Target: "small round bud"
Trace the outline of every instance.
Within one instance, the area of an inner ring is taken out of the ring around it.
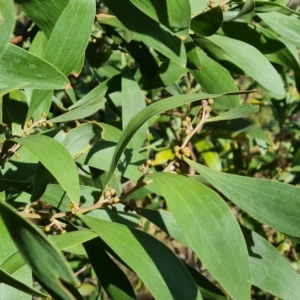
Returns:
[[[181,151],[184,156],[189,157],[191,154],[190,149],[188,147],[184,147],[186,148],[182,149],[182,151]]]
[[[105,198],[107,198],[111,197],[111,192],[108,190],[106,190],[104,194]]]
[[[191,122],[191,118],[187,116],[185,119],[189,124]]]
[[[174,150],[175,153],[180,151],[180,147],[177,145],[176,145],[173,150]]]
[[[61,234],[66,234],[67,232],[64,228],[62,231],[61,229]]]
[[[183,127],[187,127],[189,123],[185,120],[183,122],[182,120],[181,126]]]
[[[21,155],[20,154],[16,152],[15,154],[16,158],[20,158]]]
[[[24,132],[25,136],[29,136],[30,134],[30,132],[28,131],[26,131]]]
[[[208,98],[208,104],[211,105],[214,103],[214,99],[210,98],[209,100]]]
[[[216,6],[216,4],[215,3],[211,3],[210,6],[210,8],[215,8]]]
[[[120,200],[120,198],[119,197],[115,197],[113,200],[114,203],[118,203]]]
[[[47,125],[47,123],[46,122],[42,122],[41,126],[42,125],[44,127],[48,126]]]
[[[47,113],[45,112],[43,112],[42,115],[43,118],[46,118],[47,117]]]
[[[111,196],[115,196],[116,194],[116,190],[113,188],[109,188],[109,189]]]
[[[44,228],[45,233],[46,232],[49,232],[51,229],[52,228],[48,225],[47,224]]]
[[[52,122],[48,122],[48,126],[51,127],[53,127],[53,123]]]
[[[146,164],[149,166],[153,165],[152,164],[152,160],[151,159],[147,159]]]
[[[187,135],[191,134],[191,130],[190,129],[186,129],[184,132],[186,136]]]
[[[33,123],[33,121],[31,118],[27,123],[27,128],[31,127]]]
[[[139,167],[138,165],[138,170],[141,172],[143,172],[143,168],[144,169],[142,165],[140,165]]]

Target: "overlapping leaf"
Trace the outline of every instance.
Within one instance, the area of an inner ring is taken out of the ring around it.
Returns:
[[[259,221],[265,224],[269,225],[278,230],[296,237],[300,237],[300,227],[297,225],[300,220],[300,209],[299,188],[283,183],[267,180],[246,177],[218,172],[198,164],[190,160],[185,160],[212,185],[220,192],[242,209]]]
[[[0,213],[3,220],[14,241],[22,254],[31,267],[35,276],[46,289],[57,299],[61,300],[74,299],[71,292],[61,284],[61,280],[69,284],[74,285],[78,283],[69,266],[53,244],[30,222],[24,219],[10,208],[6,203],[0,202],[1,209]]]
[[[76,166],[72,158],[68,152],[61,144],[50,138],[46,136],[40,135],[36,135],[32,136],[29,136],[25,138],[17,139],[16,141],[29,150],[49,171],[56,179],[69,196],[71,200],[78,203],[80,197],[79,184],[79,180],[77,171]]]
[[[178,175],[163,173],[155,173],[148,176],[153,180],[160,190],[166,201],[172,213],[188,244],[195,252],[211,273],[219,282],[232,298],[238,300],[250,298],[251,277],[251,273],[247,250],[243,237],[238,224],[233,214],[223,199],[209,188],[199,182],[193,181],[186,177]]]
[[[245,74],[250,76],[264,87],[274,93],[283,95],[285,93],[282,81],[279,75],[274,68],[264,56],[254,47],[246,43],[233,39],[222,36],[214,35],[210,37],[199,37],[194,39],[197,44],[208,52],[209,54],[220,62],[227,62],[228,65],[232,64],[244,72]]]
[[[78,216],[94,231],[100,236],[100,237],[128,266],[134,270],[147,286],[155,298],[164,299],[196,299],[198,293],[197,288],[191,276],[175,255],[164,245],[151,236],[139,230],[129,228],[121,225],[100,220],[82,215]],[[172,272],[169,272],[169,266],[172,266]]]
[[[16,46],[9,44],[0,61],[0,88],[5,88],[16,84],[20,86],[36,89],[42,89],[46,90],[61,89],[69,83],[68,79],[57,69],[52,65],[32,54]]]
[[[128,0],[122,1],[122,5],[116,0],[107,0],[106,3],[107,5],[128,30],[132,31],[136,37],[147,45],[159,51],[168,58],[172,60],[182,66],[185,66],[186,62],[186,56],[183,44],[179,38],[173,35],[173,33],[163,25],[155,21],[138,9]]]

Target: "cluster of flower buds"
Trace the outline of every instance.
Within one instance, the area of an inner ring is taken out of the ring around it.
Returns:
[[[105,199],[109,200],[113,198],[116,194],[116,193],[115,189],[114,189],[110,187],[108,187],[104,193],[104,195]]]
[[[148,172],[148,168],[152,166],[152,161],[149,159],[147,159],[146,164],[143,164],[138,167],[138,170],[144,174],[146,174]]]
[[[182,121],[181,125],[181,129],[184,133],[185,135],[189,135],[193,131],[193,127],[191,122],[191,118],[187,116],[185,119],[185,120]]]
[[[178,146],[175,146],[173,150],[174,150],[175,156],[177,158],[181,160],[182,159],[185,157],[190,157],[191,153],[190,149],[187,147],[182,148]]]
[[[45,113],[46,112],[42,113],[42,116],[40,120],[36,121],[35,120],[31,118],[27,123],[26,125],[26,129],[24,130],[24,134],[25,136],[29,136],[30,134],[30,130],[34,128],[42,126],[44,127],[49,126],[49,127],[53,127],[53,123],[50,122],[46,120],[47,114]]]
[[[211,107],[211,106],[214,102],[214,100],[212,99],[205,99],[201,101],[202,106],[202,110],[205,110],[205,119],[208,119],[210,115]]]
[[[72,214],[76,214],[79,210],[80,209],[78,204],[72,201],[70,201],[69,206],[71,210]]]

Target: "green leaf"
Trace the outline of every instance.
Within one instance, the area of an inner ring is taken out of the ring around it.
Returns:
[[[80,231],[75,231],[62,234],[54,236],[50,236],[50,239],[55,245],[59,250],[66,250],[76,245],[79,245],[98,236],[90,230],[78,230]],[[1,269],[5,271],[10,274],[14,273],[21,268],[27,264],[22,257],[20,252],[17,252],[12,255],[1,265]]]
[[[218,30],[221,26],[223,22],[223,11],[222,9],[219,5],[199,15],[192,19],[191,24],[191,30],[192,30],[197,34],[201,36],[208,36],[212,35],[218,31]]]
[[[255,47],[270,61],[284,66],[293,69],[295,73],[300,73],[299,58],[293,54],[293,50],[281,40],[275,34],[268,30],[264,28],[253,25],[240,22],[227,22],[223,24],[222,29],[226,36],[243,41]],[[300,90],[300,83],[296,81],[297,85],[297,89]]]
[[[0,218],[0,233],[1,237],[0,242],[0,267],[3,272],[7,271],[1,266],[5,261],[10,258],[10,256],[17,252],[17,249],[13,240],[8,231],[1,216]],[[13,275],[14,279],[19,281],[28,286],[32,287],[33,283],[32,276],[32,272],[29,266],[25,266],[19,270],[16,270]],[[11,297],[11,298],[29,300],[32,298],[27,295],[23,295],[25,294],[7,285],[2,284],[0,287],[0,295],[4,296],[8,298]],[[0,282],[4,282],[4,280],[0,280]]]
[[[0,59],[5,50],[13,32],[15,23],[15,19],[14,21],[15,15],[14,2],[11,0],[0,0]]]
[[[78,203],[80,197],[79,184],[79,180],[77,171],[76,166],[72,158],[66,149],[60,144],[56,141],[49,137],[41,135],[34,135],[24,138],[13,140],[19,143],[26,148],[49,170],[71,199],[73,201]]]
[[[107,294],[109,298],[114,299],[121,299],[123,300],[136,299],[135,294],[131,285],[127,277],[124,273],[116,264],[105,251],[102,247],[101,240],[97,238],[84,243],[83,245],[88,255],[94,270],[103,288]],[[104,273],[103,270],[107,270]]]
[[[205,265],[210,272],[233,299],[250,299],[251,273],[247,249],[241,232],[238,224],[230,209],[221,197],[209,188],[200,183],[183,176],[179,175],[163,173],[155,173],[148,176],[153,180],[160,190],[166,201],[177,223],[189,245]]]
[[[258,16],[282,38],[287,40],[298,47],[300,47],[300,35],[299,30],[300,24],[300,20],[290,16],[275,12],[270,12],[266,13],[258,13],[257,16]]]
[[[300,237],[300,227],[297,225],[300,221],[300,209],[299,188],[283,183],[268,180],[246,177],[235,175],[227,174],[211,170],[190,160],[186,159],[186,162],[198,172],[212,185],[220,192],[243,210],[259,221],[272,227],[278,230],[296,237]]]
[[[246,43],[233,39],[222,36],[214,35],[210,37],[200,37],[193,39],[197,44],[206,51],[214,58],[219,61],[224,61],[235,66],[250,76],[265,88],[277,94],[284,95],[285,93],[282,81],[278,73],[265,57],[254,47]]]
[[[201,94],[185,95],[173,96],[157,102],[148,106],[144,109],[138,114],[129,122],[122,135],[115,149],[111,162],[109,172],[107,179],[107,183],[108,183],[116,168],[118,164],[123,152],[127,146],[135,132],[147,121],[154,116],[164,111],[192,102],[199,100],[218,97],[223,95],[199,93]],[[235,92],[231,94],[236,94]]]
[[[47,295],[36,290],[28,286],[22,282],[18,280],[6,272],[1,269],[0,270],[0,282],[6,284],[19,290],[30,295],[43,297],[47,297]]]
[[[146,107],[145,99],[139,86],[133,77],[127,64],[124,56],[122,54],[122,77],[121,81],[122,101],[122,124],[123,130],[132,118],[144,108]],[[146,131],[148,127],[147,124],[143,124],[134,136],[131,141],[134,149],[138,150],[143,144],[145,140],[146,136]]]
[[[47,239],[32,223],[25,219],[15,212],[4,202],[0,202],[1,211],[0,212],[2,218],[14,241],[22,254],[32,269],[34,275],[50,294],[60,300],[74,299],[68,290],[62,284],[62,282],[73,285],[77,284],[77,281],[72,272],[70,267],[64,259],[61,253],[59,253],[54,244]]]
[[[279,298],[292,300],[297,299],[300,293],[300,275],[291,266],[285,258],[266,240],[258,234],[245,228],[242,228],[249,252],[252,272],[252,284],[262,289],[271,293]],[[280,273],[280,279],[278,276]]]
[[[188,0],[168,0],[164,1],[156,0],[130,0],[135,6],[147,15],[157,22],[162,24],[183,40],[188,35],[190,23],[191,12],[190,8],[190,4]]]
[[[134,35],[148,46],[152,47],[160,52],[168,58],[173,61],[182,66],[185,66],[186,62],[186,56],[183,44],[179,38],[173,35],[173,33],[163,25],[155,21],[138,9],[128,0],[123,0],[121,6],[118,0],[105,0],[106,4],[123,24],[128,30],[132,31]]]
[[[237,85],[232,77],[228,71],[215,61],[207,56],[203,51],[197,50],[199,58],[202,64],[201,69],[199,70],[191,70],[191,74],[195,77],[195,79],[200,85],[204,92],[208,91],[211,93],[222,93],[230,91],[238,91]],[[240,99],[239,95],[226,96],[218,97],[215,101],[225,108],[230,109],[240,105]],[[214,80],[218,77],[218,81]]]
[[[43,57],[45,60],[51,63],[59,69],[63,74],[68,75],[72,72],[81,60],[89,40],[95,16],[95,5],[94,1],[86,0],[71,0],[58,19],[52,32],[46,47]]]
[[[103,129],[100,124],[95,123],[91,122],[89,123],[81,124],[68,132],[67,133],[62,130],[53,138],[62,144],[69,152],[74,159],[75,159],[93,147],[94,144],[102,138]]]
[[[49,38],[54,27],[59,17],[69,2],[68,0],[62,0],[58,2],[55,0],[50,0],[46,2],[42,2],[39,0],[16,0],[16,2],[29,18],[33,20],[33,22],[37,24],[46,35]]]
[[[105,243],[140,277],[147,286],[155,298],[160,299],[196,299],[198,291],[193,279],[179,260],[170,249],[163,244],[144,232],[117,224],[100,220],[82,215],[78,215],[92,230],[96,232]],[[170,266],[172,266],[172,272],[170,272]]]
[[[64,88],[69,82],[67,78],[57,69],[53,66],[45,61],[15,45],[9,44],[0,61],[0,88],[6,88],[15,84],[21,85],[28,88],[50,90]]]
[[[105,90],[99,94],[93,93],[95,91],[93,90],[89,93],[92,93],[91,97],[85,98],[86,99],[92,99],[90,102],[86,101],[83,105],[79,106],[68,112],[52,119],[48,121],[55,123],[71,121],[81,119],[83,119],[90,116],[94,113],[98,111],[102,106],[102,101],[106,98],[104,98],[106,91],[107,90]],[[80,99],[83,100],[84,98]]]
[[[255,113],[259,110],[259,106],[257,105],[252,105],[248,103],[245,103],[241,105],[230,110],[215,117],[213,117],[207,120],[206,122],[211,122],[229,120],[241,118],[248,117]]]

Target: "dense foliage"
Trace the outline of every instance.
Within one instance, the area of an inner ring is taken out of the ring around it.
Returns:
[[[265,1],[171,0],[14,0],[0,0],[0,137],[1,141],[0,214],[0,299],[7,299],[119,299],[234,299],[238,300],[263,299],[300,299],[299,261],[300,211],[299,183],[300,161],[300,69],[299,65],[300,29],[299,11],[288,8],[286,0]]]

